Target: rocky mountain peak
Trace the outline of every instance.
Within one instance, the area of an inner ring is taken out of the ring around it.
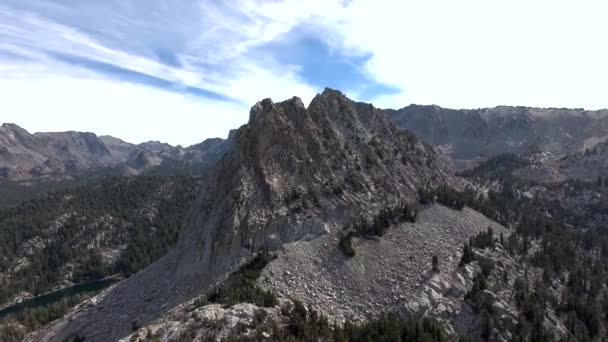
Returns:
[[[305,238],[317,236],[332,229],[341,229],[341,225],[359,214],[414,198],[418,187],[432,183],[437,184],[448,182],[450,177],[434,150],[409,133],[398,130],[381,111],[368,104],[354,102],[335,90],[327,89],[314,98],[307,109],[297,97],[278,103],[265,99],[255,104],[250,111],[250,121],[236,132],[234,146],[220,162],[212,179],[195,206],[183,232],[178,247],[181,259],[178,266],[182,271],[199,270],[222,272],[232,268],[257,249]]]
[[[0,126],[0,144],[5,145],[9,144],[13,145],[17,144],[21,142],[25,142],[30,134],[24,129],[17,125],[13,123],[5,123]]]

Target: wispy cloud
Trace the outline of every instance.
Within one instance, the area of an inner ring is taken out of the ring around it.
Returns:
[[[0,101],[1,121],[16,121],[31,130],[76,129],[112,134],[131,140],[163,139],[173,143],[191,144],[210,136],[223,135],[246,120],[249,106],[262,98],[271,97],[278,100],[298,95],[306,102],[325,86],[337,87],[352,97],[384,106],[399,107],[414,102],[459,107],[474,107],[507,104],[551,106],[605,107],[608,49],[603,42],[605,4],[591,0],[577,2],[540,0],[534,2],[515,0],[507,3],[481,0],[415,2],[395,0],[292,0],[270,1],[159,0],[142,2],[116,0],[67,2],[55,0],[9,0],[0,5],[0,91],[12,101]],[[126,117],[132,124],[141,123],[136,134],[132,128],[121,128]]]
[[[268,31],[266,22],[255,22],[245,18],[238,18],[239,12],[231,8],[202,2],[156,2],[147,6],[134,6],[123,1],[79,2],[68,6],[50,1],[28,2],[15,1],[0,6],[0,86],[13,99],[24,100],[19,102],[11,101],[2,103],[3,121],[15,121],[32,130],[79,129],[115,134],[136,141],[157,138],[175,143],[192,144],[210,136],[225,135],[228,129],[242,124],[247,116],[247,109],[254,102],[267,96],[286,97],[299,93],[310,98],[315,91],[305,84],[290,69],[270,68],[244,56],[248,48],[260,40],[259,34]],[[165,123],[180,118],[183,126],[197,122],[199,127],[223,127],[186,135],[184,127],[154,135],[152,127],[171,127]],[[147,134],[134,134],[117,129],[125,117],[137,116]],[[116,93],[108,88],[112,84],[131,95],[111,98],[112,106],[105,105],[105,114],[91,104]],[[111,123],[98,122],[93,115],[106,116]],[[194,118],[189,116],[197,104],[201,114]],[[43,116],[55,118],[55,123],[38,119]],[[233,113],[238,110],[243,113],[237,121]],[[82,98],[89,98],[90,103],[83,103]],[[169,109],[165,104],[169,102],[174,103]],[[147,108],[144,113],[135,109]],[[65,99],[59,103],[53,99]]]

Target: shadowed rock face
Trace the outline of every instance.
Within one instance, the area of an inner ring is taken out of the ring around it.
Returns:
[[[340,228],[356,217],[402,201],[414,200],[417,187],[450,183],[451,177],[433,148],[408,133],[398,130],[383,112],[368,104],[353,102],[337,91],[328,89],[315,97],[307,109],[297,97],[277,104],[266,98],[252,107],[249,123],[231,135],[232,147],[217,164],[208,184],[194,204],[181,232],[176,250],[145,270],[121,283],[94,307],[72,314],[71,320],[58,323],[44,332],[39,340],[59,341],[76,332],[90,341],[114,340],[131,332],[131,321],[148,322],[179,303],[191,297],[236,268],[262,247],[279,248],[283,243],[312,238]]]
[[[450,155],[455,159],[465,160],[480,157],[489,157],[504,153],[548,152],[558,156],[583,150],[608,139],[608,110],[588,111],[581,109],[572,109],[516,107],[499,107],[471,110],[455,110],[432,106],[411,105],[399,110],[386,110],[389,117],[401,128],[410,130],[425,140],[436,145],[442,145],[449,148]]]

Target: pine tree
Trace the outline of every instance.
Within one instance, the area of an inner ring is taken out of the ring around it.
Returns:
[[[464,246],[463,247],[463,251],[460,262],[460,266],[462,266],[469,263],[473,261],[473,256],[471,248],[468,243],[465,242]]]
[[[439,266],[439,261],[437,256],[435,255],[433,255],[432,258],[432,270],[434,273],[438,273],[440,271]]]

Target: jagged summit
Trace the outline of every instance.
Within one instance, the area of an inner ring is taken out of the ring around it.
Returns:
[[[192,212],[181,235],[178,250],[180,258],[180,271],[207,269],[220,273],[232,268],[257,249],[318,235],[353,218],[357,214],[386,204],[414,198],[418,187],[449,182],[450,177],[442,162],[433,149],[410,134],[397,129],[382,112],[371,105],[352,101],[338,91],[327,89],[312,100],[307,109],[298,97],[277,103],[265,98],[251,108],[249,123],[237,130],[234,147],[217,165],[215,174]]]

